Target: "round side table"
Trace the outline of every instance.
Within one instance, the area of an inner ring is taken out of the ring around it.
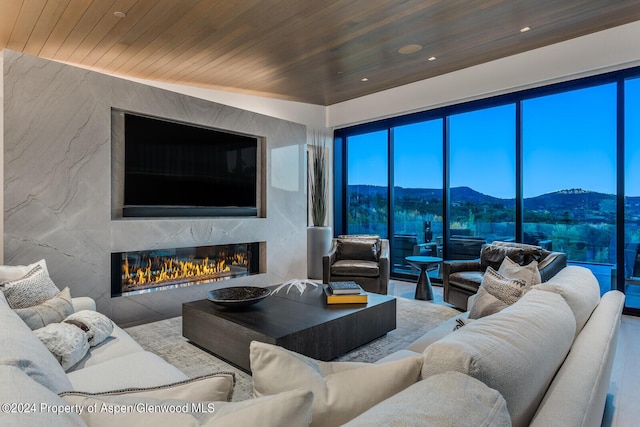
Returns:
[[[420,274],[418,279],[414,298],[420,300],[433,300],[433,292],[431,283],[427,271],[437,268],[443,260],[442,258],[429,256],[408,256],[404,259],[410,264],[420,270]]]

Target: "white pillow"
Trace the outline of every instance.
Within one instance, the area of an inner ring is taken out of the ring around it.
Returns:
[[[49,276],[46,260],[42,259],[35,263],[27,265],[19,265],[15,266],[5,265],[0,265],[0,282],[11,281],[19,279],[26,275],[37,266],[39,266],[43,269],[47,276]]]
[[[45,345],[58,361],[64,370],[66,371],[81,360],[85,356],[89,349],[89,344],[87,340],[87,335],[80,329],[73,325],[65,323],[51,323],[42,328],[32,331]]]
[[[418,380],[423,358],[419,355],[381,364],[372,364],[352,362],[321,362],[274,345],[253,341],[250,346],[250,357],[255,397],[275,394],[285,391],[303,388],[314,392],[312,426],[332,426],[341,425],[385,399],[412,385]]]
[[[82,310],[71,314],[64,319],[63,322],[71,324],[83,330],[87,335],[87,339],[91,347],[93,347],[101,343],[112,334],[114,327],[113,322],[106,316],[98,312],[91,310]]]
[[[55,323],[60,322],[73,312],[73,307],[69,288],[67,287],[52,298],[40,304],[31,307],[16,309],[14,310],[26,324],[33,330],[41,328],[51,323]]]
[[[61,397],[70,405],[80,405],[83,409],[81,416],[85,423],[93,427],[133,426],[142,427],[194,427],[199,426],[220,427],[258,426],[262,427],[307,426],[311,423],[311,409],[313,394],[307,390],[295,390],[270,396],[238,402],[196,402],[181,400],[167,400],[125,395],[96,397],[66,394]],[[108,408],[119,409],[122,413],[116,415],[108,413]],[[90,407],[105,408],[105,411],[88,411]],[[166,411],[153,411],[153,409],[162,407],[163,404]]]
[[[51,298],[60,292],[48,275],[39,265],[37,265],[24,276],[18,279],[1,283],[0,286],[8,303],[11,308],[27,308],[41,303]]]

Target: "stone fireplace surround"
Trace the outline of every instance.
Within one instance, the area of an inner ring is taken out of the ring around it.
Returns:
[[[26,264],[45,258],[52,278],[59,288],[69,286],[72,295],[93,297],[97,302],[98,309],[120,324],[132,324],[180,315],[182,303],[203,298],[208,290],[221,287],[249,285],[264,286],[306,276],[306,220],[305,164],[306,126],[299,124],[211,102],[8,50],[3,50],[4,131],[4,264]],[[132,219],[112,218],[111,108],[130,111],[262,137],[266,143],[264,196],[265,210],[261,218],[174,218]],[[111,253],[159,248],[252,242],[264,242],[265,273],[208,284],[124,297],[111,298]]]

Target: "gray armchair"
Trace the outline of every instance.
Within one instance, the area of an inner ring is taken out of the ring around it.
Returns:
[[[376,236],[340,236],[333,240],[331,251],[323,256],[323,283],[328,283],[332,281],[353,281],[357,283],[366,291],[381,294],[387,294],[390,271],[389,244],[388,239],[381,239]]]
[[[567,265],[566,253],[548,251],[538,246],[516,243],[495,241],[480,251],[480,257],[474,260],[448,261],[443,262],[443,300],[463,310],[467,310],[467,299],[478,291],[487,267],[491,266],[497,271],[506,255],[521,265],[525,265],[534,260],[538,261],[538,267],[542,282],[547,281]],[[503,247],[491,251],[491,247]]]

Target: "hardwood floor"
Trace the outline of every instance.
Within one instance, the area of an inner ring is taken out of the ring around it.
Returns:
[[[602,427],[635,427],[640,425],[640,407],[637,394],[640,390],[640,318],[624,315],[621,322],[612,372],[608,398],[602,423]],[[389,294],[406,298],[413,298],[415,291],[415,283],[397,280],[391,280],[389,284]],[[433,286],[435,303],[446,304],[442,298],[442,286]]]

